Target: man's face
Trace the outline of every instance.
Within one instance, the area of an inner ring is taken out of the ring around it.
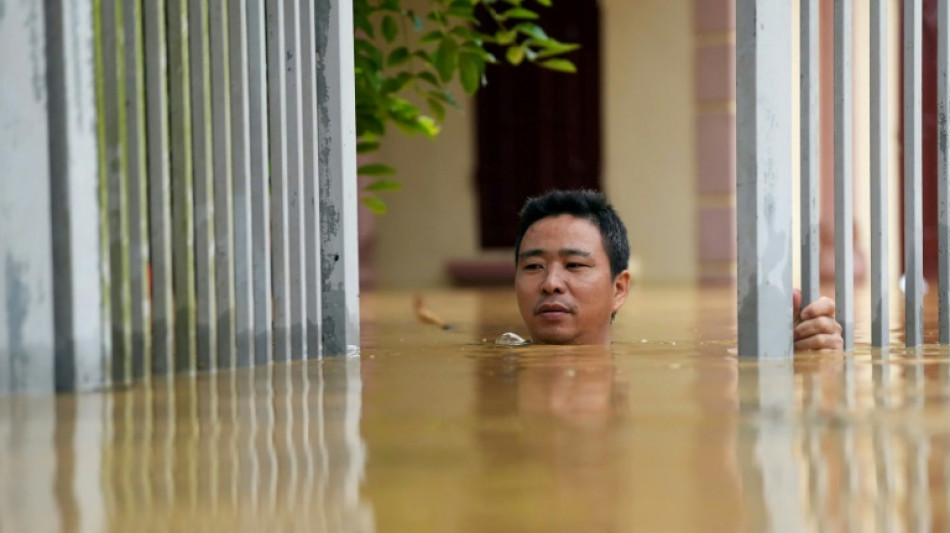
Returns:
[[[620,308],[625,301],[629,284],[629,272],[625,271],[614,278],[611,274],[609,261],[599,229],[589,220],[567,214],[542,219],[532,224],[524,234],[519,252],[515,285],[520,312],[535,342],[555,344],[608,344],[610,340],[610,315]]]

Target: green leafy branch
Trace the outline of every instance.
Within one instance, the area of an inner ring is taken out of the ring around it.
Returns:
[[[357,151],[362,154],[377,151],[391,124],[406,134],[420,134],[431,138],[438,135],[448,107],[459,109],[460,105],[448,87],[457,78],[466,94],[474,94],[485,82],[486,65],[500,63],[497,55],[503,55],[502,60],[512,65],[528,63],[556,71],[571,73],[577,72],[574,64],[561,56],[579,48],[577,44],[565,43],[549,36],[538,23],[540,9],[552,6],[552,0],[429,0],[426,13],[405,8],[401,0],[354,0]],[[360,166],[358,173],[373,180],[364,187],[364,202],[375,214],[385,213],[386,205],[378,194],[398,190],[402,184],[391,177],[396,170],[382,162]]]

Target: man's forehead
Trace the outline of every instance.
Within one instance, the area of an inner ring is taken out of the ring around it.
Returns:
[[[527,252],[540,250],[549,253],[558,253],[562,255],[569,252],[576,256],[577,253],[590,255],[604,250],[602,236],[598,227],[591,220],[567,214],[542,218],[531,225],[525,233],[521,246],[521,255]]]

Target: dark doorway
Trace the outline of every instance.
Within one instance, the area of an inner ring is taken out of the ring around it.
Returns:
[[[580,49],[566,56],[579,68],[577,74],[566,74],[526,65],[514,67],[507,64],[489,65],[487,73],[488,85],[479,91],[476,102],[477,144],[476,176],[479,198],[481,247],[486,248],[512,247],[515,242],[519,210],[525,199],[553,188],[599,188],[601,180],[601,109],[600,16],[596,0],[555,1],[552,8],[540,8],[540,25],[552,36],[562,41],[582,44]],[[497,57],[504,57],[504,51],[496,51]]]

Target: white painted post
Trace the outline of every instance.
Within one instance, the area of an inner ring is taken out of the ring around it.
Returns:
[[[273,311],[274,331],[273,352],[275,361],[288,361],[291,355],[290,331],[291,311],[289,241],[289,206],[287,185],[288,177],[288,146],[287,132],[288,116],[286,99],[287,91],[285,64],[285,21],[284,0],[266,0],[267,42],[267,58],[269,67],[267,71],[267,88],[269,108],[270,174],[271,224]]]
[[[174,371],[179,372],[195,372],[197,357],[197,318],[195,286],[194,206],[190,80],[190,63],[187,0],[167,0],[169,75],[169,92],[172,205],[172,225],[173,277],[175,312],[175,345]]]
[[[888,240],[888,141],[889,119],[887,85],[889,81],[887,54],[888,32],[888,0],[871,0],[870,43],[870,96],[871,210],[871,286],[872,346],[885,347],[889,345],[889,295]]]
[[[304,218],[303,154],[306,147],[302,146],[303,134],[301,67],[300,15],[299,0],[284,0],[285,34],[284,69],[286,73],[286,98],[287,120],[286,124],[287,158],[287,228],[289,243],[287,258],[289,263],[291,359],[307,358],[307,347],[304,333],[307,299],[304,271],[308,243],[304,238]]]
[[[197,310],[197,366],[199,370],[215,369],[217,350],[217,310],[215,272],[214,183],[212,124],[209,39],[209,7],[206,0],[189,0],[188,18],[191,104],[192,146],[193,177],[194,181],[195,250]]]
[[[792,331],[792,299],[791,186],[791,50],[790,5],[772,0],[739,0],[736,7],[737,23],[737,190],[739,353],[744,356],[771,357],[789,357],[793,354]]]
[[[101,48],[101,77],[97,81],[101,86],[98,107],[105,123],[99,130],[105,134],[101,139],[100,164],[104,173],[108,228],[102,235],[108,235],[108,289],[110,301],[112,344],[111,376],[115,383],[128,383],[131,379],[132,356],[131,337],[131,283],[129,275],[129,243],[127,194],[128,184],[127,160],[125,153],[124,123],[125,108],[119,103],[125,101],[124,41],[121,37],[121,0],[102,0],[99,4],[100,27],[98,32]]]
[[[236,344],[235,358],[237,366],[245,366],[254,361],[254,347],[253,338],[255,306],[263,306],[264,302],[255,301],[253,297],[253,247],[251,157],[249,87],[249,65],[247,0],[229,0],[229,60],[231,114],[233,227],[234,301],[234,312]]]
[[[98,388],[108,381],[104,360],[109,356],[100,280],[99,191],[94,74],[95,70],[92,2],[50,2],[7,3],[0,15],[0,50],[0,69],[4,80],[0,94],[0,223],[0,392],[69,390]]]
[[[321,313],[322,287],[320,262],[321,258],[319,176],[319,162],[317,113],[316,27],[315,0],[300,0],[301,57],[300,64],[301,71],[303,170],[304,225],[305,267],[306,314],[305,327],[309,358],[318,358],[322,353],[322,341],[321,334],[322,320]]]
[[[171,190],[170,162],[167,33],[165,14],[165,0],[144,1],[146,92],[146,126],[147,130],[149,210],[152,337],[152,374],[157,375],[168,375],[174,367],[174,342],[175,320],[172,277]]]
[[[217,369],[234,367],[236,347],[234,332],[235,328],[235,302],[233,234],[233,191],[231,130],[231,78],[229,70],[230,42],[228,28],[230,6],[227,0],[210,2],[209,23],[211,91],[213,192],[214,234],[214,292],[216,300],[216,352],[214,356]]]
[[[270,173],[269,150],[270,142],[268,133],[269,121],[267,82],[268,77],[267,62],[265,0],[247,0],[248,42],[248,95],[250,146],[249,156],[250,164],[250,180],[252,248],[252,279],[254,310],[253,335],[255,364],[264,364],[273,360],[273,295],[271,283],[271,259],[272,255],[269,177]]]
[[[819,107],[820,70],[819,65],[819,17],[818,0],[800,0],[801,15],[800,82],[800,121],[801,221],[801,249],[802,309],[819,298],[819,246],[820,242],[818,192],[820,185],[820,161],[819,142],[820,138]]]
[[[97,119],[95,100],[95,62],[92,1],[58,1],[46,3],[46,33],[50,146],[50,171],[52,191],[53,248],[56,351],[56,389],[62,391],[82,391],[100,388],[107,384],[106,361],[110,356],[103,309],[105,304],[100,271],[104,259],[101,255]],[[0,154],[8,144],[0,140]],[[9,161],[4,153],[0,160]],[[0,277],[0,288],[5,284]]]
[[[358,192],[356,170],[355,106],[352,0],[316,0],[317,69],[318,75],[318,104],[321,244],[323,347],[325,355],[339,355],[358,352],[359,347]]]
[[[146,169],[145,90],[142,17],[143,13],[143,0],[123,0],[121,27],[124,37],[123,57],[125,101],[123,143],[126,165],[128,228],[128,260],[131,348],[131,365],[130,374],[133,379],[145,376],[151,369],[151,307],[148,280],[149,250],[147,189],[148,177]]]
[[[922,124],[921,46],[922,28],[921,0],[905,0],[904,5],[904,198],[904,249],[905,271],[905,342],[908,347],[920,345],[923,341],[922,207],[922,148],[921,144]]]
[[[848,351],[853,349],[854,339],[854,287],[853,234],[853,121],[852,44],[853,30],[851,0],[835,0],[834,8],[835,104],[835,238],[836,318],[842,328],[843,348]]]

